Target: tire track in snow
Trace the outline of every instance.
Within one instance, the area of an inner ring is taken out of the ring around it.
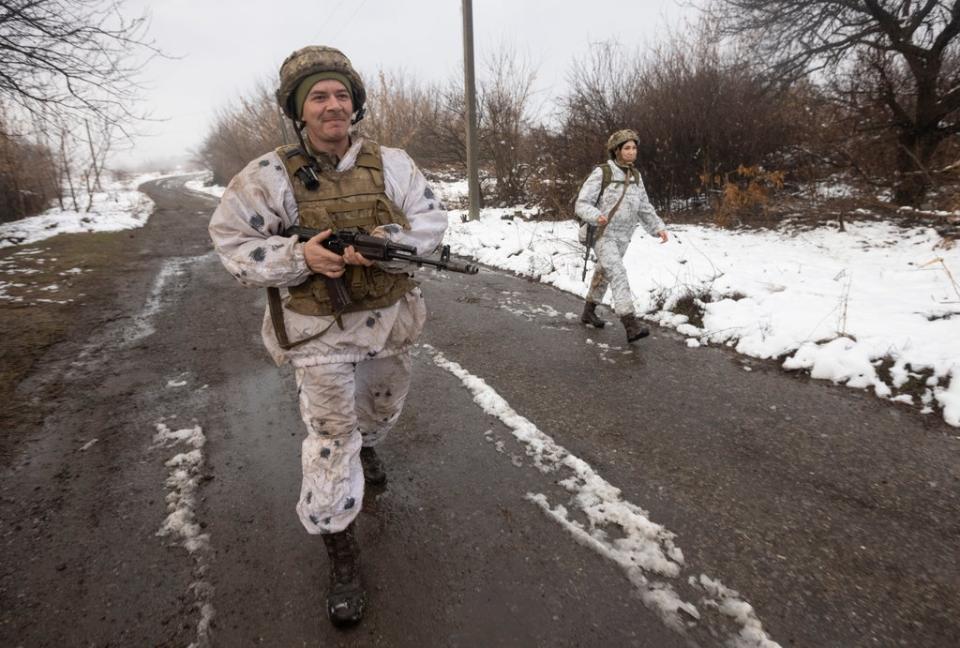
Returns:
[[[430,345],[421,346],[430,353],[435,364],[457,377],[473,395],[474,400],[485,412],[498,418],[526,448],[526,452],[538,469],[545,473],[564,471],[571,475],[557,483],[572,494],[567,506],[561,504],[551,505],[546,494],[528,492],[525,497],[570,533],[576,541],[619,565],[637,590],[644,605],[656,613],[668,627],[696,642],[704,641],[711,645],[719,639],[726,645],[735,648],[781,648],[765,632],[752,606],[718,580],[703,574],[682,579],[684,568],[683,552],[674,543],[675,534],[649,519],[647,511],[621,498],[621,490],[606,481],[585,462],[573,455],[512,408],[495,390]],[[697,599],[698,605],[684,600],[678,589]],[[572,517],[568,505],[578,517],[587,518],[587,525]],[[612,538],[608,529],[616,532]]]

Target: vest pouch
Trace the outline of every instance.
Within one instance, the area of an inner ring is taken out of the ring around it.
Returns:
[[[321,204],[314,202],[298,205],[300,223],[304,225],[321,231],[332,228],[334,223],[327,209]]]
[[[358,302],[368,297],[370,294],[367,278],[366,280],[367,268],[360,266],[347,266],[347,270],[344,276],[350,296],[353,301]]]
[[[351,229],[358,229],[367,230],[371,228],[371,223],[375,221],[373,215],[378,201],[372,200],[364,201],[340,202],[326,205],[326,210],[333,222],[336,230]]]
[[[370,272],[368,276],[368,283],[370,290],[371,297],[381,297],[388,292],[392,284],[392,280],[388,273],[379,268],[370,268]]]
[[[317,280],[309,281],[310,292],[309,293],[316,302],[318,307],[317,312],[324,312],[331,309],[330,298],[325,286],[325,282],[322,280]],[[293,294],[294,290],[291,290],[291,294]]]

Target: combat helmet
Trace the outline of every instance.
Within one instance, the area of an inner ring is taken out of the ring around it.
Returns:
[[[280,68],[280,85],[276,92],[277,101],[286,116],[296,122],[298,118],[294,97],[299,83],[308,76],[322,72],[333,72],[344,75],[351,83],[352,99],[354,111],[353,124],[363,118],[366,95],[365,88],[359,75],[352,66],[350,61],[340,50],[325,46],[308,46],[295,51],[284,60]]]
[[[631,140],[639,144],[639,137],[635,131],[628,129],[623,129],[614,132],[608,139],[606,147],[611,159],[615,158],[616,156],[617,149],[625,143]]]

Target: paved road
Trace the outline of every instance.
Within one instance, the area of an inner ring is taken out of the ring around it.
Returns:
[[[960,443],[954,428],[858,392],[784,374],[775,366],[712,348],[691,349],[661,329],[633,350],[624,347],[619,329],[587,330],[576,324],[577,299],[550,288],[488,270],[475,277],[422,275],[431,318],[416,356],[413,393],[400,423],[381,451],[391,474],[386,489],[368,492],[360,519],[365,573],[371,588],[371,609],[362,626],[345,633],[332,630],[323,616],[326,564],[321,541],[302,532],[293,510],[299,487],[299,444],[302,437],[290,371],[273,367],[258,341],[264,295],[235,285],[209,251],[204,228],[214,200],[183,191],[179,180],[159,180],[145,188],[159,208],[145,228],[134,233],[56,238],[35,247],[67,268],[84,260],[90,272],[76,279],[84,297],[58,311],[68,323],[18,384],[16,406],[7,407],[0,489],[0,644],[14,646],[313,646],[714,646],[748,633],[755,622],[782,646],[950,646],[960,644],[960,491]],[[5,327],[26,333],[24,308],[0,311]],[[179,531],[159,536],[172,505],[181,513]]]

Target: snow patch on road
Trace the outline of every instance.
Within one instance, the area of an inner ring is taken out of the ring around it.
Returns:
[[[214,588],[206,578],[209,566],[210,539],[196,519],[196,501],[205,459],[203,451],[206,439],[199,425],[172,431],[164,422],[156,424],[155,447],[188,446],[190,450],[176,454],[164,463],[171,470],[165,482],[168,489],[166,500],[169,513],[157,533],[158,536],[176,538],[194,559],[194,581],[189,588],[193,594],[200,617],[197,623],[197,640],[190,644],[190,648],[204,648],[210,645],[210,625],[216,613],[212,604]]]
[[[163,294],[172,278],[183,275],[188,266],[202,259],[202,255],[197,257],[179,257],[165,260],[155,279],[149,295],[140,313],[134,317],[133,323],[124,331],[123,338],[128,345],[147,337],[155,332],[154,319],[161,309]]]
[[[574,519],[566,506],[559,504],[552,507],[546,495],[539,493],[527,493],[526,497],[564,528],[580,543],[619,565],[639,592],[644,604],[659,615],[669,628],[686,635],[697,626],[708,622],[694,604],[683,600],[672,585],[666,582],[649,580],[648,575],[676,579],[680,577],[684,564],[683,552],[674,543],[675,534],[649,519],[647,511],[621,498],[621,490],[606,481],[585,462],[573,455],[512,408],[509,403],[483,381],[429,345],[424,345],[436,365],[456,376],[473,395],[474,401],[487,413],[496,417],[510,429],[514,437],[524,445],[535,466],[546,474],[565,469],[573,474],[557,483],[571,493],[570,505],[579,517],[586,517],[587,525]],[[774,648],[780,646],[767,636],[752,607],[735,591],[725,587],[717,580],[702,574],[699,579],[689,579],[688,584],[700,594],[700,606],[705,610],[717,612],[736,626],[736,633],[728,637],[726,644],[735,648]]]

